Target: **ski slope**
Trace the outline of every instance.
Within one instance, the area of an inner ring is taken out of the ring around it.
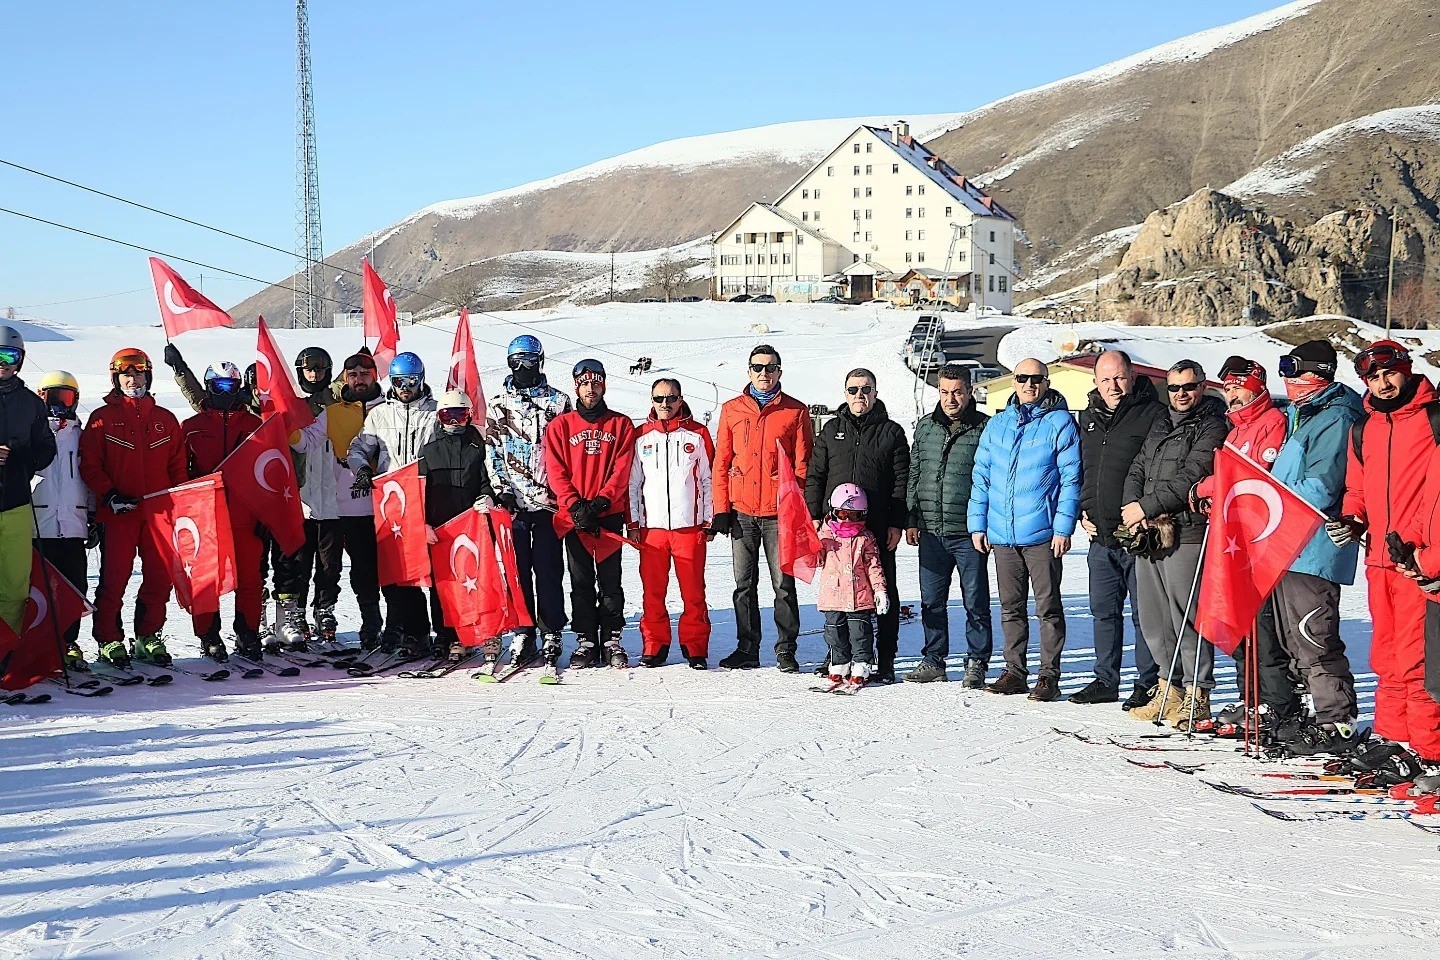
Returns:
[[[206,684],[182,675],[171,688],[129,688],[92,702],[55,693],[55,702],[0,713],[0,957],[33,958],[654,958],[1357,958],[1430,957],[1438,941],[1436,838],[1397,821],[1283,823],[1199,782],[1201,777],[1267,787],[1246,762],[1220,754],[1200,777],[1134,766],[1155,758],[1055,736],[1052,726],[1129,736],[1153,730],[1109,706],[1038,704],[940,685],[870,689],[851,699],[809,693],[817,678],[774,672],[769,588],[762,584],[766,670],[698,673],[677,662],[659,670],[581,670],[548,689],[524,674],[504,685],[480,685],[463,674],[442,680],[353,679],[336,670]],[[539,328],[557,384],[575,359],[596,353],[611,367],[611,405],[638,414],[651,377],[675,371],[700,417],[713,402],[698,377],[738,390],[747,349],[763,338],[783,351],[786,387],[807,402],[837,402],[846,369],[873,366],[893,415],[909,426],[911,384],[895,353],[915,314],[858,308],[709,304],[629,305],[509,315]],[[94,399],[115,348],[138,344],[159,357],[158,330],[75,328],[31,351],[25,374],[65,366]],[[1065,694],[1089,681],[1091,635],[1082,542],[1066,561]],[[734,648],[729,550],[718,540],[707,564],[715,662]],[[1344,591],[1343,624],[1367,714],[1374,699],[1363,588]],[[189,333],[178,342],[192,364],[248,355],[254,331]],[[451,321],[402,331],[402,345],[435,362],[449,351]],[[812,591],[802,585],[801,663],[816,664],[825,655]],[[353,349],[358,330],[277,334],[287,353],[316,340],[339,359]],[[563,336],[655,360],[644,382],[626,382],[620,359],[562,341]],[[171,606],[172,647],[187,665],[199,665],[187,616]],[[638,579],[628,558],[626,648],[637,657]],[[901,602],[919,606],[915,550],[900,548]],[[901,669],[914,665],[922,641],[918,622],[901,626]],[[518,329],[477,316],[476,338],[504,344]],[[482,346],[482,373],[495,387],[501,353]],[[1233,696],[1233,667],[1222,657],[1220,703]],[[167,370],[156,375],[161,399],[178,404]],[[342,628],[354,626],[354,604],[342,593]],[[964,620],[957,596],[951,610],[958,644]]]

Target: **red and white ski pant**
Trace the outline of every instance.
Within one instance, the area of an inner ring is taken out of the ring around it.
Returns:
[[[1378,678],[1375,700],[1374,733],[1389,740],[1407,742],[1415,753],[1429,761],[1440,761],[1440,706],[1425,690],[1424,630],[1427,600],[1415,581],[1392,569],[1372,566],[1366,568],[1372,619],[1371,666]]]
[[[666,603],[672,561],[684,608],[678,623],[679,643],[686,657],[707,657],[711,626],[706,603],[704,574],[707,543],[703,527],[693,527],[673,531],[646,527],[641,533],[639,566],[643,589],[643,609],[640,625],[644,655],[653,655],[667,649],[671,641],[670,619]]]
[[[132,577],[137,552],[141,562],[142,579],[135,602],[134,627],[136,637],[159,633],[165,622],[167,605],[172,589],[171,575],[166,560],[159,552],[138,511],[111,515],[104,523],[100,581],[97,593],[93,627],[94,638],[99,643],[124,640],[121,617],[124,593]]]

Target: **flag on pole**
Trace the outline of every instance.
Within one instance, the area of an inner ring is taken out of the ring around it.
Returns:
[[[1196,621],[1197,633],[1231,656],[1245,637],[1251,633],[1260,607],[1324,521],[1324,516],[1269,472],[1227,443],[1216,452],[1213,508],[1203,566]]]
[[[260,413],[263,418],[277,411],[285,422],[287,434],[301,430],[316,420],[307,401],[301,396],[290,365],[286,363],[262,316],[257,323],[257,357],[256,388],[259,398]]]
[[[218,612],[220,597],[235,590],[237,579],[233,540],[222,475],[215,473],[143,498],[139,511],[159,555],[164,558],[170,570],[178,603],[194,616]]]
[[[224,460],[219,467],[228,493],[260,520],[287,556],[296,554],[305,544],[304,521],[295,469],[283,417],[273,413]]]
[[[783,573],[797,577],[807,583],[812,583],[818,569],[818,557],[821,545],[792,464],[781,443],[777,438],[779,485],[777,497],[777,517],[780,566]]]
[[[387,287],[367,260],[362,260],[363,288],[364,336],[367,342],[373,337],[376,341],[373,351],[378,371],[384,375],[398,350],[399,335],[397,321],[397,308]]]
[[[383,586],[396,585],[429,587],[431,583],[431,569],[426,547],[423,481],[419,474],[419,462],[411,463],[375,478],[372,498],[379,584]],[[409,509],[410,505],[417,507],[413,514]]]
[[[37,551],[33,551],[29,595],[23,610],[21,632],[18,636],[4,621],[0,619],[0,689],[19,690],[63,672],[62,652],[65,632],[93,610],[82,593]]]
[[[161,316],[167,341],[187,331],[216,327],[232,327],[234,321],[227,313],[188,284],[181,276],[158,257],[150,257],[149,262]]]
[[[471,404],[471,420],[483,431],[487,412],[485,399],[478,370],[468,313],[467,309],[462,308],[453,343],[447,377],[446,390],[455,390],[465,393]]]

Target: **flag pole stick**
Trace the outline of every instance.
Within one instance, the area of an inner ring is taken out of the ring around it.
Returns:
[[[1259,614],[1258,611],[1252,630],[1252,640],[1247,655],[1249,666],[1249,694],[1245,718],[1247,738],[1247,757],[1249,754],[1249,746],[1253,739],[1255,758],[1260,758],[1259,725],[1259,683],[1258,648]]]
[[[1165,691],[1162,695],[1159,713],[1153,723],[1157,726],[1163,726],[1163,717],[1168,699],[1175,667],[1179,661],[1180,652],[1186,625],[1190,622],[1190,610],[1195,600],[1205,553],[1210,533],[1210,527],[1207,523],[1201,544],[1200,560],[1197,564],[1189,596],[1177,635],[1175,649],[1165,680]],[[1197,633],[1197,644],[1201,641]],[[1189,737],[1194,734],[1187,731]]]

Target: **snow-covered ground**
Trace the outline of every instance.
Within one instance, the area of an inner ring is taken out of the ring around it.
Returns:
[[[1280,823],[1188,776],[1128,764],[1139,756],[1057,737],[1051,726],[1130,735],[1150,730],[1110,706],[1042,705],[939,685],[901,685],[837,699],[807,692],[815,678],[773,671],[697,673],[675,663],[659,670],[577,672],[548,689],[523,676],[501,687],[449,680],[352,679],[332,671],[206,685],[183,676],[170,689],[123,689],[103,700],[69,698],[0,714],[0,956],[34,958],[482,957],[587,958],[801,957],[1409,958],[1430,956],[1440,931],[1435,908],[1436,839],[1396,821]],[[848,368],[873,366],[893,415],[908,426],[913,414],[909,376],[895,354],[914,314],[842,307],[707,304],[631,305],[508,315],[540,330],[556,382],[587,353],[607,360],[614,407],[639,414],[650,377],[675,372],[700,416],[740,386],[748,347],[765,339],[783,351],[786,387],[807,402],[836,402]],[[158,330],[96,328],[64,330],[73,340],[34,345],[25,374],[62,366],[78,375],[89,400],[101,393],[104,362],[118,346],[138,345],[160,356]],[[1066,563],[1066,694],[1088,681],[1092,642],[1082,542]],[[715,661],[733,649],[730,559],[719,540],[707,565]],[[1367,715],[1373,695],[1364,590],[1347,589],[1342,612]],[[180,338],[191,363],[249,355],[254,331],[213,331]],[[518,329],[477,316],[483,376],[494,387],[504,344]],[[403,330],[402,345],[437,363],[450,347],[450,322]],[[287,353],[318,341],[339,359],[356,347],[351,330],[277,334]],[[824,656],[813,592],[801,585],[803,663]],[[1206,778],[1266,786],[1243,760],[1218,757]],[[919,605],[915,550],[900,548],[902,602]],[[627,647],[637,655],[638,581],[627,559]],[[611,352],[655,358],[645,382],[630,382]],[[187,660],[197,655],[184,614],[171,608],[174,647]],[[915,663],[922,635],[916,623],[901,626],[902,670]],[[1218,700],[1232,698],[1234,669],[1225,663]],[[162,371],[161,398],[178,407],[178,396]],[[762,585],[768,667],[770,592]],[[963,613],[952,604],[958,654]]]

